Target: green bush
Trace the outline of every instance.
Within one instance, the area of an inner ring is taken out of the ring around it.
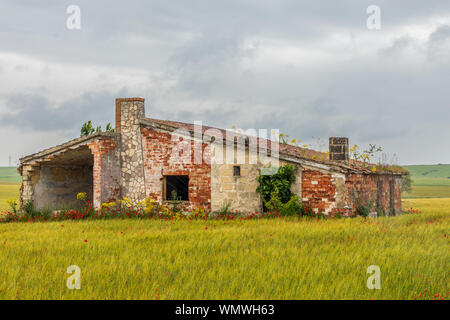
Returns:
[[[285,203],[281,200],[279,192],[278,187],[275,187],[275,190],[271,194],[270,200],[264,202],[267,209],[271,211],[276,211],[280,214],[284,216],[288,216],[299,215],[302,213],[302,204],[297,195],[294,195]]]
[[[290,200],[292,195],[290,190],[292,182],[295,182],[296,177],[295,177],[298,167],[290,165],[286,165],[278,168],[277,172],[272,175],[260,175],[258,178],[259,185],[256,190],[257,192],[261,194],[263,201],[265,202],[269,201],[276,187],[278,190],[278,197],[282,203],[286,203]]]

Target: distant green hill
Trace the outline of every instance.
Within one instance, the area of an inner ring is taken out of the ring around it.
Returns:
[[[439,164],[437,165],[414,165],[404,166],[411,174],[412,177],[423,178],[439,178],[450,179],[450,164]]]
[[[407,198],[442,198],[440,197],[450,198],[450,164],[439,164],[435,165],[418,165],[402,166],[410,172],[412,181],[412,192],[408,193],[405,193],[404,197]]]
[[[21,177],[17,172],[17,168],[15,167],[0,167],[0,184],[8,184],[21,183]]]

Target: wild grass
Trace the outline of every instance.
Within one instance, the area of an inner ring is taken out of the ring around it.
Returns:
[[[16,184],[0,184],[0,213],[9,209],[9,205],[5,201],[11,198],[15,198],[18,199],[19,197],[19,193],[20,185]]]
[[[407,193],[405,192],[401,195],[405,199],[412,199],[433,198],[450,198],[450,186],[442,185],[417,185],[413,183],[411,192]]]
[[[420,299],[449,299],[449,263],[448,236],[450,224],[450,199],[406,200],[403,206],[419,208],[424,213],[374,219],[347,218],[332,220],[316,220],[295,218],[252,221],[212,221],[118,220],[94,221],[69,221],[45,223],[12,223],[0,225],[0,299],[373,299]],[[66,287],[67,269],[71,264],[81,267],[81,290],[70,290]],[[368,275],[366,271],[369,265],[379,265],[381,272],[381,290],[369,290],[366,286]]]

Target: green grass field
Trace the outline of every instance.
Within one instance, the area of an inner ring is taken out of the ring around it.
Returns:
[[[0,167],[0,211],[3,211],[9,209],[9,205],[5,201],[11,198],[19,199],[19,191],[21,180],[21,176],[17,172],[17,168],[13,167]]]
[[[298,219],[224,222],[210,221],[119,220],[46,223],[13,223],[0,225],[0,299],[413,299],[425,294],[425,298],[449,299],[449,261],[450,199],[406,200],[404,206],[420,208],[424,213],[374,219],[302,220]],[[81,290],[70,290],[66,287],[67,269],[71,264],[81,267]],[[366,286],[369,265],[379,265],[381,272],[381,290],[369,290]]]
[[[440,178],[449,179],[450,181],[450,164],[438,164],[436,165],[415,165],[403,166],[412,174],[410,175],[416,177],[431,178]]]
[[[18,173],[16,167],[0,167],[0,184],[6,184],[10,183],[11,184],[20,184],[21,182],[21,177]]]
[[[404,166],[411,173],[412,185],[412,191],[408,193],[404,192],[403,197],[406,198],[445,198],[450,197],[450,164],[443,164],[439,165],[420,165]]]

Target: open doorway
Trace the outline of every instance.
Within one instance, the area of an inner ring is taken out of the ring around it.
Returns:
[[[82,192],[86,193],[88,202],[93,200],[93,165],[94,161],[93,156],[90,150],[87,146],[82,146],[68,151],[44,162],[40,166],[39,170],[35,171],[32,177],[34,181],[34,207],[37,209],[50,209],[52,210],[66,208],[77,204],[76,195]]]

